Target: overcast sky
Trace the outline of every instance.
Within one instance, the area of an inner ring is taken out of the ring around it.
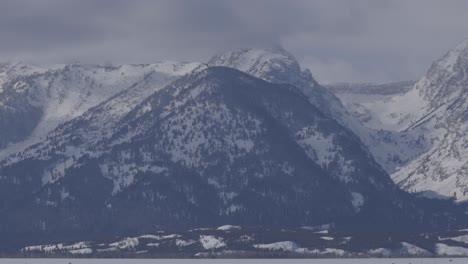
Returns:
[[[228,1],[218,0],[156,0],[152,1],[128,0],[4,0],[0,2],[0,61],[17,60],[40,63],[58,63],[79,61],[85,63],[149,63],[164,59],[188,61],[206,61],[216,52],[237,47],[266,47],[279,44],[296,56],[304,67],[310,68],[316,79],[322,82],[381,82],[416,79],[423,75],[433,61],[468,36],[468,1],[460,0],[403,0],[399,1],[307,0],[232,0]]]

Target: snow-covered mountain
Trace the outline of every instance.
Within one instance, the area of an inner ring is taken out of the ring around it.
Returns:
[[[388,173],[392,173],[399,167],[413,159],[416,155],[427,150],[428,146],[422,138],[409,133],[402,133],[386,130],[370,128],[364,125],[360,122],[359,118],[350,113],[338,98],[328,89],[318,84],[314,79],[309,70],[302,70],[298,62],[292,55],[280,48],[273,49],[239,49],[216,55],[209,61],[208,65],[215,66],[224,66],[234,68],[261,79],[275,83],[289,83],[294,85],[300,89],[303,94],[307,96],[310,102],[325,114],[356,134],[367,147],[372,154],[374,158]]]
[[[58,125],[81,115],[92,107],[127,89],[150,74],[155,87],[175,76],[180,76],[189,72],[199,65],[195,63],[163,62],[154,64],[142,65],[103,66],[95,65],[53,65],[37,66],[21,63],[9,63],[0,65],[0,127],[0,157],[17,152],[27,146],[39,142]]]
[[[48,234],[53,237],[93,235],[112,235],[133,232],[144,232],[158,228],[175,228],[219,225],[227,222],[248,225],[300,226],[337,222],[341,227],[350,226],[372,230],[440,227],[458,218],[431,216],[436,211],[450,214],[450,204],[436,205],[428,210],[425,201],[419,201],[396,188],[388,175],[374,160],[357,136],[317,109],[297,87],[287,84],[273,84],[230,68],[202,66],[162,88],[153,89],[152,74],[118,95],[54,129],[43,141],[2,161],[0,165],[0,197],[2,202],[0,210],[9,216],[0,220],[0,231],[6,239],[42,236]],[[125,101],[135,95],[130,91],[140,91],[145,88],[154,91],[141,101]],[[133,109],[124,109],[121,115],[112,113],[122,105],[132,105]]]
[[[281,48],[260,49],[250,48],[244,48],[221,53],[214,56],[208,63],[209,66],[220,66],[233,68],[246,73],[255,77],[269,82],[283,84],[290,84],[296,86],[304,94],[308,97],[312,104],[329,116],[337,120],[341,123],[345,123],[347,116],[338,98],[317,83],[308,69],[302,69],[296,59],[289,53]]]
[[[459,201],[464,201],[468,199],[468,132],[467,124],[468,94],[468,40],[465,40],[434,63],[430,68],[426,75],[407,91],[397,88],[398,93],[388,94],[383,96],[377,93],[361,93],[353,91],[351,96],[341,91],[335,91],[356,116],[360,118],[371,128],[392,130],[401,134],[410,135],[419,139],[424,147],[394,171],[391,171],[392,177],[403,189],[413,192],[423,192],[423,195],[439,198],[446,198],[453,197]]]
[[[104,214],[128,215],[129,205],[136,213],[132,222],[141,228],[149,228],[155,225],[168,227],[175,224],[179,226],[215,224],[224,219],[252,224],[268,224],[294,222],[303,224],[357,213],[368,199],[368,190],[392,189],[390,179],[370,160],[353,135],[315,109],[295,87],[274,85],[228,68],[209,68],[185,77],[149,96],[122,118],[104,137],[95,137],[101,126],[89,126],[86,117],[101,113],[100,108],[91,109],[84,119],[71,120],[52,132],[46,140],[6,161],[1,168],[3,210],[30,210],[49,211],[42,219],[38,217],[30,218],[27,225],[34,229],[44,226],[49,231],[64,225],[88,228],[81,217],[89,217],[95,209]],[[362,155],[352,155],[349,149],[344,149],[334,141],[350,143]],[[114,225],[126,225],[130,216],[114,219]],[[53,212],[58,208],[69,217],[64,219]],[[340,164],[324,171],[329,163]],[[24,197],[32,193],[31,199],[24,201]],[[97,225],[104,219],[95,219]],[[321,203],[311,203],[323,198]],[[298,215],[291,220],[289,215]],[[363,170],[367,173],[356,173]]]
[[[316,225],[334,222],[340,228],[367,231],[433,229],[464,224],[464,210],[447,202],[418,199],[398,189],[384,169],[393,168],[411,153],[402,151],[403,147],[417,151],[419,146],[411,135],[369,129],[348,113],[336,96],[315,81],[309,71],[303,70],[292,56],[283,50],[243,49],[217,55],[207,64],[191,63],[185,64],[173,63],[112,67],[73,65],[56,66],[37,71],[5,64],[4,70],[2,91],[5,95],[1,116],[6,124],[12,119],[25,119],[31,115],[34,124],[19,137],[7,136],[21,130],[22,123],[8,127],[0,168],[0,211],[9,217],[0,218],[0,232],[2,239],[24,241],[25,237],[80,237],[144,232],[158,228],[177,228],[222,225],[227,222],[245,225],[286,226]],[[34,132],[40,126],[48,128],[38,137]]]
[[[423,135],[433,144],[431,149],[394,174],[394,178],[404,189],[414,191],[428,191],[435,192],[438,196],[453,197],[460,201],[468,200],[468,60],[468,40],[466,40],[450,51],[432,65],[426,76],[419,81],[412,90],[402,97],[413,101],[411,109],[400,119],[402,124],[406,125],[405,130]]]
[[[217,55],[210,61],[210,65],[216,65],[233,67],[264,80],[280,83],[289,82],[300,88],[309,98],[311,103],[355,133],[368,148],[376,160],[403,189],[413,192],[421,192],[428,197],[453,197],[461,202],[468,199],[468,188],[466,177],[468,165],[466,118],[467,74],[468,63],[467,54],[467,39],[433,65],[426,76],[418,82],[403,82],[380,85],[365,84],[348,85],[342,84],[334,85],[323,88],[315,81],[307,70],[301,70],[299,65],[290,54],[280,49],[261,50],[255,49],[242,49]],[[342,104],[331,92],[341,99]]]

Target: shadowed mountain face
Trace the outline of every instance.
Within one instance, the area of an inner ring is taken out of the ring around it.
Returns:
[[[215,55],[208,63],[209,66],[222,66],[237,69],[257,78],[273,83],[284,84],[289,84],[297,87],[302,93],[308,97],[309,101],[323,112],[333,118],[338,120],[339,123],[344,123],[345,116],[344,109],[339,100],[331,93],[317,83],[308,69],[302,69],[296,59],[289,53],[281,48],[261,49],[246,48],[244,49],[239,49]]]
[[[309,102],[329,117],[335,120],[340,124],[350,130],[358,137],[369,150],[376,161],[387,173],[391,174],[398,168],[410,161],[418,154],[428,149],[427,145],[418,135],[414,135],[410,133],[400,133],[396,131],[383,130],[365,126],[361,123],[362,117],[353,115],[355,111],[348,111],[337,96],[332,93],[330,89],[319,85],[313,78],[310,71],[301,69],[298,63],[292,55],[281,49],[239,49],[216,55],[210,60],[209,65],[214,66],[224,66],[234,68],[260,79],[275,83],[288,83],[295,86],[308,98]]]

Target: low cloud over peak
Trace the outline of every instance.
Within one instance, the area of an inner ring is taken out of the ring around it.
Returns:
[[[199,0],[187,1],[169,0],[154,1],[138,0],[134,1],[110,0],[99,1],[19,0],[0,1],[0,60],[19,60],[43,63],[53,63],[77,61],[97,63],[146,63],[166,59],[189,61],[206,61],[216,52],[238,47],[270,47],[278,43],[297,57],[304,67],[310,68],[318,80],[324,82],[380,82],[398,80],[416,79],[423,74],[433,60],[468,36],[466,11],[468,7],[467,1],[369,1],[329,1],[287,1],[263,0],[247,1]]]

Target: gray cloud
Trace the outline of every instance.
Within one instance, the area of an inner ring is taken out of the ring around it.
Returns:
[[[281,44],[298,58],[304,66],[309,67],[320,82],[344,81],[379,82],[417,78],[424,73],[432,61],[468,36],[467,1],[419,0],[412,1],[400,0],[391,1],[367,0],[342,1],[338,0],[180,0],[130,0],[5,0],[0,2],[0,60],[20,60],[44,63],[79,61],[93,63],[146,63],[164,59],[191,61],[206,61],[215,52],[237,47],[254,46],[262,47]]]

